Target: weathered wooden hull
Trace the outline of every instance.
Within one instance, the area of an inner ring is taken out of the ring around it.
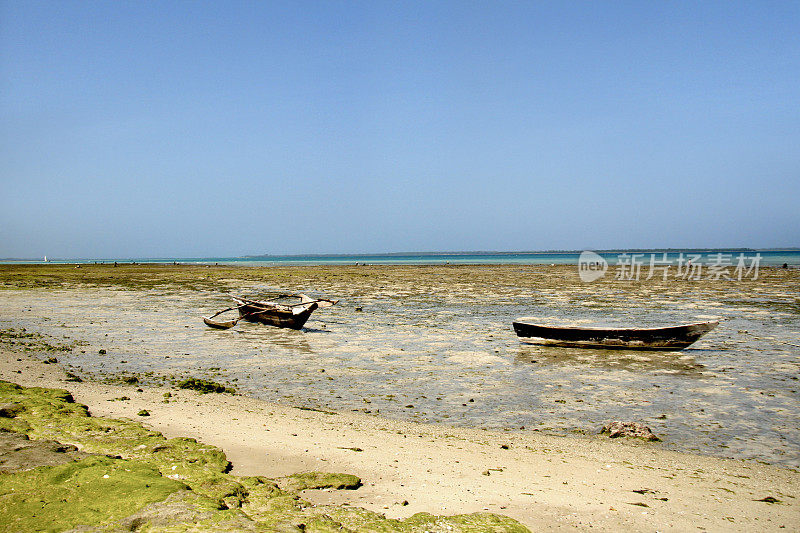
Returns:
[[[716,327],[719,322],[706,322],[658,328],[603,328],[563,327],[540,325],[522,322],[513,322],[513,326],[518,337],[535,344],[575,347],[614,349],[661,350],[676,350],[685,348],[697,341],[702,336]]]
[[[241,319],[251,322],[260,323],[273,326],[298,330],[302,328],[311,315],[318,307],[317,302],[312,302],[300,308],[285,308],[277,307],[268,302],[248,301],[246,302],[237,298],[233,298],[240,307],[238,308]]]

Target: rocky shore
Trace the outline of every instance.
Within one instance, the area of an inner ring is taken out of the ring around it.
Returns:
[[[494,531],[523,532],[529,530],[511,518],[484,513],[443,517],[420,512],[404,520],[393,520],[367,509],[339,504],[315,505],[301,498],[301,492],[311,490],[357,490],[363,482],[355,475],[313,471],[271,478],[230,474],[231,464],[221,449],[184,437],[169,438],[134,421],[91,416],[86,406],[75,402],[68,390],[21,386],[0,380],[0,520],[1,531],[128,531],[141,530],[200,531],[409,531]]]

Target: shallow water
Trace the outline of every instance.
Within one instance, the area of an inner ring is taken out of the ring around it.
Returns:
[[[232,383],[244,394],[303,407],[365,411],[395,418],[492,428],[596,433],[604,423],[614,419],[645,422],[670,448],[800,467],[800,282],[799,272],[769,269],[756,281],[671,281],[633,282],[607,280],[586,284],[578,280],[573,267],[365,267],[333,276],[322,273],[305,280],[302,290],[341,299],[339,305],[316,312],[302,332],[240,322],[234,329],[221,331],[205,327],[199,317],[231,305],[222,293],[168,288],[144,291],[78,287],[65,290],[3,290],[0,327],[24,327],[56,337],[87,342],[58,358],[81,373],[103,376],[126,371],[149,376],[196,376]],[[544,323],[655,326],[714,319],[723,323],[690,348],[679,352],[647,352],[543,347],[519,343],[510,324],[522,315]],[[280,288],[245,280],[228,279],[228,289],[249,294]]]

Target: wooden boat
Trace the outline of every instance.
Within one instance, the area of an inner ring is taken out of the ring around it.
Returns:
[[[618,349],[659,350],[674,350],[686,348],[717,326],[718,322],[713,321],[655,328],[576,327],[565,327],[540,325],[516,321],[512,324],[517,335],[531,343],[557,346]]]
[[[314,299],[302,294],[283,295],[271,300],[253,300],[238,296],[232,298],[237,306],[229,308],[209,317],[203,317],[204,323],[211,327],[219,329],[227,329],[233,327],[240,320],[261,323],[278,327],[298,330],[302,328],[315,309],[333,306],[337,300]],[[213,320],[218,314],[238,308],[239,317],[234,320],[224,321]]]

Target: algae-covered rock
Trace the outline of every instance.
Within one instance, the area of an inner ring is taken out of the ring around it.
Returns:
[[[234,394],[236,393],[235,389],[213,381],[195,378],[191,378],[180,381],[177,385],[179,388],[193,390],[197,391],[203,394],[212,393],[227,393]]]
[[[361,508],[345,506],[323,506],[317,509],[341,524],[345,529],[353,531],[422,533],[429,532],[469,533],[480,532],[513,533],[530,533],[527,528],[515,520],[504,516],[487,513],[476,513],[463,515],[445,516],[439,516],[426,513],[418,513],[404,520],[392,519],[387,519],[384,515]]]
[[[0,472],[13,472],[29,470],[41,466],[52,466],[66,463],[85,458],[88,454],[79,451],[75,446],[62,444],[55,441],[45,440],[32,440],[24,433],[9,431],[0,429]]]
[[[0,417],[0,431],[5,431],[21,433],[26,434],[31,430],[31,426],[24,420],[16,417],[12,418],[8,418]]]
[[[324,489],[329,488],[338,490],[343,489],[355,490],[361,486],[361,479],[354,475],[338,473],[312,472],[300,473],[284,477],[277,480],[279,485],[282,489],[294,492],[298,492],[309,489]]]
[[[0,404],[0,418],[14,418],[24,410],[24,406],[18,403],[8,402],[10,403],[6,403]]]
[[[11,531],[65,530],[80,525],[94,525],[125,517],[139,510],[147,504],[164,500],[170,493],[186,488],[182,483],[165,478],[152,466],[133,461],[123,460],[102,456],[94,456],[57,466],[41,467],[24,472],[12,473],[0,473],[0,498],[4,502],[0,509],[0,530]]]
[[[121,530],[132,531],[149,528],[162,529],[168,526],[175,526],[182,523],[189,524],[206,520],[212,517],[216,508],[210,504],[209,500],[189,490],[180,490],[169,495],[165,500],[147,505],[136,512],[120,520],[116,524]]]
[[[444,530],[458,532],[473,532],[477,531],[490,532],[526,533],[530,531],[513,519],[504,516],[488,513],[476,513],[446,517],[435,516],[427,513],[418,513],[403,522],[414,531],[440,531]]]
[[[185,438],[166,439],[159,433],[148,430],[139,424],[129,421],[90,417],[87,407],[75,403],[67,391],[54,389],[26,388],[0,381],[0,402],[15,402],[25,407],[14,420],[18,426],[27,426],[26,432],[30,438],[55,440],[62,443],[75,445],[87,452],[143,461],[156,468],[164,475],[191,485],[199,486],[215,476],[227,472],[231,466],[223,452],[215,447],[202,444],[193,439]]]
[[[15,429],[18,442],[40,443],[54,454],[71,455],[69,463],[53,466],[40,466],[24,472],[0,473],[0,532],[37,530],[114,531],[120,530],[324,532],[373,531],[423,532],[428,531],[465,532],[469,531],[520,532],[528,530],[510,518],[488,514],[462,515],[446,517],[420,514],[403,521],[390,519],[381,514],[350,506],[314,506],[300,497],[298,491],[314,488],[357,489],[362,481],[355,475],[315,472],[298,474],[279,479],[279,483],[264,477],[240,477],[229,474],[230,464],[221,450],[189,438],[167,438],[135,422],[91,417],[86,407],[75,403],[67,390],[28,388],[0,381],[0,405],[9,405],[11,417],[0,417],[0,429]]]
[[[216,473],[204,477],[203,481],[199,482],[197,488],[205,494],[219,502],[219,509],[229,509],[240,508],[242,504],[247,498],[248,492],[242,484],[237,481],[231,476]]]

